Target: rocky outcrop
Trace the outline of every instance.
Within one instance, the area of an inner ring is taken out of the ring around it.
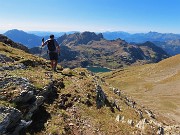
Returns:
[[[41,90],[38,89],[25,78],[19,77],[8,76],[4,77],[0,77],[0,88],[4,89],[9,88],[16,85],[16,89],[11,90],[6,92],[0,91],[1,95],[3,95],[3,97],[0,96],[0,98],[4,100],[5,101],[10,101],[11,103],[15,103],[18,109],[12,108],[0,107],[0,133],[6,134],[11,133],[18,133],[21,129],[26,127],[30,125],[32,121],[32,117],[39,108],[44,102],[48,100],[50,94],[54,92],[59,88],[63,87],[63,82],[61,81],[55,81],[51,82]]]
[[[4,71],[8,70],[11,71],[19,69],[22,69],[23,70],[27,68],[28,67],[23,64],[21,62],[20,64],[12,65],[14,66],[4,65],[0,67],[0,71]]]
[[[14,108],[0,107],[0,134],[4,134],[10,132],[10,131],[14,131],[20,123],[21,122],[22,114],[20,111]]]
[[[25,46],[21,44],[13,42],[12,40],[1,34],[0,35],[0,42],[2,42],[14,48],[17,48],[22,50],[26,52],[29,52],[28,48]]]
[[[100,108],[104,106],[107,99],[107,98],[105,94],[100,86],[101,85],[97,85],[96,87],[96,91],[97,95],[96,102],[97,108]]]
[[[138,46],[142,49],[148,48],[148,51],[144,52],[145,56],[149,56],[146,58],[148,58],[152,61],[150,62],[154,62],[155,63],[160,61],[169,57],[169,53],[168,55],[162,48],[157,46],[151,42],[147,41],[149,42],[146,42],[142,44],[138,44]],[[148,53],[150,54],[152,55],[148,55]]]
[[[76,33],[68,35],[66,35],[66,34],[56,40],[62,45],[73,46],[75,46],[83,44],[85,45],[89,43],[87,42],[94,41],[101,41],[99,40],[103,39],[103,35],[101,34],[96,34],[93,32],[85,32],[81,33]]]
[[[13,62],[15,61],[11,58],[6,56],[7,55],[0,54],[0,63]]]
[[[82,33],[66,34],[57,39],[61,47],[60,60],[60,64],[66,67],[74,68],[77,67],[98,66],[107,67],[111,69],[115,69],[120,68],[131,65],[138,64],[153,63],[158,62],[164,59],[169,57],[169,55],[159,47],[150,42],[146,42],[141,44],[132,44],[128,43],[125,41],[120,39],[114,40],[107,40],[103,38],[102,34],[96,34],[92,32],[84,32]],[[30,51],[36,55],[43,54],[42,57],[47,58],[47,54],[46,51],[40,52],[38,48],[35,48]]]

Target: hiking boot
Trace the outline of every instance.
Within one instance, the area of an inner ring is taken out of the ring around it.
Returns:
[[[54,72],[58,72],[56,68],[54,68],[53,72],[54,70]]]

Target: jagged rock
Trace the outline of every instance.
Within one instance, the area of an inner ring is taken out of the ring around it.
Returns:
[[[134,124],[133,120],[130,119],[126,122],[130,125],[133,126]]]
[[[125,102],[127,105],[133,107],[131,108],[135,108],[136,102],[132,100],[131,100],[127,97],[125,97]]]
[[[14,86],[17,88],[12,91],[16,91],[16,95],[12,95],[14,96],[11,98],[11,102],[12,101],[16,103],[23,103],[27,102],[33,98],[34,98],[34,93],[35,95],[36,89],[34,85],[33,85],[25,78],[17,77],[9,76],[7,77],[2,78],[4,79],[0,79],[0,88],[5,89],[9,87]],[[7,93],[9,92],[8,90]]]
[[[144,111],[148,114],[149,118],[150,117],[154,119],[155,119],[155,115],[151,112],[153,111],[147,110]]]
[[[124,121],[124,116],[118,115],[116,117],[116,121],[120,122],[119,121],[125,122]]]
[[[12,101],[14,102],[18,102],[19,104],[19,102],[24,103],[28,101],[34,97],[34,92],[32,91],[27,90],[23,90],[20,94],[19,96],[15,97],[16,98]]]
[[[17,86],[18,85],[22,85],[22,87],[25,87],[28,83],[29,85],[29,81],[25,78],[19,77],[7,76],[9,77],[6,77],[1,80],[0,81],[0,88],[5,88],[13,85]]]
[[[36,99],[35,104],[38,106],[42,105],[44,100],[46,99],[42,96],[36,96]]]
[[[0,54],[0,63],[13,62],[15,61],[11,58],[6,56],[7,55]]]
[[[101,41],[99,40],[103,39],[103,35],[100,33],[101,34],[96,34],[93,32],[84,32],[82,33],[76,33],[68,35],[64,35],[56,40],[58,41],[58,42],[63,45],[68,44],[70,46],[76,46],[82,44],[88,44],[88,42],[90,42],[94,40],[95,41]]]
[[[20,63],[21,64],[13,65],[14,66],[2,65],[4,66],[0,67],[0,71],[9,70],[11,71],[19,69],[26,69],[27,68],[24,64]]]
[[[25,117],[26,117],[27,120],[30,120],[35,111],[38,110],[39,106],[41,106],[44,102],[45,98],[42,96],[36,96],[35,102],[31,103],[33,104],[29,106],[29,110]]]
[[[145,128],[145,126],[147,123],[148,122],[147,119],[143,119],[141,120],[134,126],[140,129],[144,132]]]
[[[23,128],[27,128],[32,122],[32,120],[26,122],[25,120],[21,120],[20,124],[17,126],[12,134],[15,135],[19,135],[19,133]]]
[[[113,88],[112,89],[115,95],[116,93],[119,97],[121,94],[121,93],[119,89]]]
[[[5,134],[10,131],[12,131],[16,128],[19,123],[20,125],[21,116],[22,118],[22,113],[18,110],[14,108],[2,107],[0,107],[0,134]]]
[[[164,135],[164,128],[162,127],[158,127],[158,129],[157,134],[160,135]]]
[[[115,100],[112,105],[114,107],[119,111],[121,111],[121,110],[117,103],[116,102],[118,101]]]
[[[35,86],[30,83],[29,82],[28,80],[24,80],[24,84],[23,82],[20,86],[21,92],[18,96],[14,97],[14,100],[12,101],[16,102],[20,103],[18,102],[23,103],[27,102],[36,96],[35,95],[36,88],[34,87]]]
[[[100,108],[104,106],[105,104],[105,100],[106,102],[107,98],[101,87],[102,86],[97,85],[96,87],[96,91],[97,95],[96,102],[97,108]]]
[[[140,109],[136,110],[135,108],[135,110],[138,114],[141,120],[142,118],[143,120],[143,113]]]
[[[53,88],[54,84],[53,86],[53,81],[51,81],[48,85],[44,87],[42,91],[38,93],[40,94],[37,95],[42,96],[46,98],[48,97],[50,93],[52,93],[54,86]]]

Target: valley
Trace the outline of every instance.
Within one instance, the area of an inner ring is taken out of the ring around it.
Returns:
[[[132,45],[123,40],[119,39],[111,41],[106,40],[101,36],[94,33],[86,32],[69,35],[61,42],[61,54],[60,58],[67,58],[57,67],[58,72],[51,72],[50,61],[36,55],[30,54],[28,48],[9,39],[3,35],[0,35],[0,120],[0,134],[20,134],[24,135],[29,134],[39,135],[46,134],[56,134],[60,135],[67,134],[86,134],[90,135],[103,134],[115,135],[124,134],[179,134],[180,129],[179,120],[179,86],[180,72],[179,55],[170,58],[162,49],[150,42],[146,42],[142,44]],[[114,70],[104,73],[93,73],[82,67],[86,66],[90,68],[95,67],[102,71],[107,67],[113,67]],[[44,49],[41,54],[47,57]],[[36,48],[35,53],[42,50]],[[10,124],[6,121],[12,121]]]

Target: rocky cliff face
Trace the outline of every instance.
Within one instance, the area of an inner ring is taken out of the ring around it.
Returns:
[[[77,67],[96,66],[109,67],[107,68],[115,69],[131,65],[150,63],[158,62],[164,59],[169,57],[169,55],[164,51],[150,42],[146,42],[141,44],[130,44],[125,41],[120,39],[114,40],[105,40],[102,35],[103,34],[97,34],[89,32],[85,32],[83,33],[78,33],[66,35],[66,34],[59,38],[58,39],[62,49],[61,48],[60,63],[65,67],[69,66],[67,67],[73,68]],[[40,54],[40,51],[35,53],[36,49],[32,49],[32,53],[36,54]],[[43,53],[42,57],[47,58],[47,53]]]
[[[157,41],[153,43],[160,47],[164,49],[166,52],[172,56],[179,54],[180,54],[180,39],[175,39],[177,40],[170,40],[162,42],[158,41]]]
[[[36,134],[34,135],[43,134],[56,134],[60,135],[67,134],[86,134],[90,135],[103,134],[157,134],[179,134],[179,125],[171,125],[166,118],[162,119],[159,119],[160,115],[156,115],[149,109],[137,103],[122,90],[114,87],[107,83],[101,78],[81,68],[77,68],[72,70],[68,69],[64,69],[60,72],[51,72],[49,62],[39,57],[28,54],[23,51],[13,48],[5,44],[0,43],[0,52],[4,58],[1,62],[0,75],[0,134]],[[62,68],[58,65],[58,71]],[[19,54],[22,57],[18,57]]]
[[[85,32],[81,33],[77,33],[66,35],[66,34],[56,40],[62,45],[71,46],[76,46],[81,44],[86,45],[88,42],[93,41],[101,41],[99,40],[103,39],[103,35],[102,34],[98,34],[98,35],[93,32]]]

